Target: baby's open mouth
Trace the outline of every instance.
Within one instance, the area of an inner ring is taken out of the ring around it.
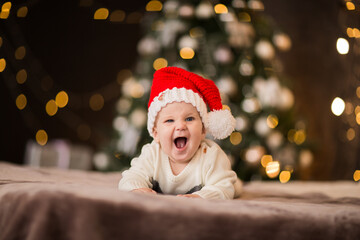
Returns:
[[[185,147],[185,146],[187,142],[187,138],[185,137],[179,137],[175,139],[174,142],[174,143],[177,148],[181,148]]]

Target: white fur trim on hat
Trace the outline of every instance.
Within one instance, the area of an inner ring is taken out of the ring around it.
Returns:
[[[225,109],[221,110],[215,110],[208,113],[208,125],[207,129],[212,136],[216,139],[223,139],[227,137],[234,131],[234,126],[235,128],[236,121],[229,110]]]
[[[205,103],[200,95],[191,90],[184,88],[175,88],[177,87],[171,89],[167,89],[159,94],[158,96],[154,98],[148,110],[148,119],[147,126],[150,136],[154,137],[153,136],[153,129],[156,121],[156,117],[160,110],[168,104],[174,102],[183,102],[192,104],[198,111],[204,125],[206,129],[208,124],[207,117],[207,108]]]

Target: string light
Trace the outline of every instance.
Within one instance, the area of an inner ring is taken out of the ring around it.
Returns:
[[[153,68],[156,70],[160,69],[164,67],[167,67],[168,65],[168,61],[164,58],[157,58],[153,63]]]
[[[218,14],[223,14],[228,13],[228,11],[227,7],[223,4],[218,4],[214,6],[215,13]]]
[[[346,8],[351,11],[354,10],[355,10],[355,6],[354,3],[353,3],[349,1],[347,2],[346,3]]]
[[[279,121],[277,116],[271,114],[271,116],[270,114],[267,118],[267,124],[270,128],[274,129],[272,128],[276,128],[277,124],[278,126]]]
[[[97,93],[98,94],[95,94],[90,97],[89,104],[90,108],[94,111],[98,111],[102,109],[104,105],[104,99],[102,95]]]
[[[280,176],[279,174],[279,179],[281,183],[285,183],[289,181],[291,177],[291,172],[289,171],[281,171]]]
[[[41,129],[37,131],[35,138],[38,144],[42,146],[43,146],[47,143],[48,139],[48,135],[46,131],[42,129]]]
[[[58,107],[55,101],[55,100],[52,99],[48,101],[45,108],[46,109],[46,113],[50,116],[54,116],[57,112],[58,111]]]
[[[348,53],[349,51],[349,44],[347,40],[343,38],[338,38],[336,45],[337,50],[339,53],[340,54],[344,55]]]
[[[18,84],[22,84],[25,83],[26,79],[27,81],[27,73],[25,69],[21,69],[21,71],[20,69],[16,75],[16,79]]]
[[[28,12],[28,8],[25,6],[21,7],[20,7],[17,12],[17,17],[22,18],[26,17]]]
[[[56,96],[55,100],[56,104],[59,108],[61,108],[65,107],[68,103],[69,97],[68,99],[68,94],[64,91],[60,91]]]
[[[331,111],[332,111],[334,115],[339,116],[344,112],[345,108],[345,104],[344,100],[338,97],[335,97],[331,105]]]
[[[233,145],[237,145],[241,143],[242,140],[242,136],[240,132],[233,132],[230,136],[230,141]]]
[[[261,164],[265,169],[268,164],[269,163],[273,161],[273,157],[270,155],[263,155],[261,159]]]
[[[96,10],[94,14],[94,19],[97,20],[106,20],[108,18],[109,14],[109,10],[106,8],[100,8]]]
[[[271,161],[273,162],[269,162],[266,166],[266,170],[265,168],[266,173],[269,178],[274,178],[278,176],[280,172],[280,165],[279,161]]]
[[[161,2],[156,0],[150,0],[152,1],[148,2],[145,9],[147,10],[145,11],[161,11],[163,6]]]
[[[27,103],[27,99],[25,95],[24,94],[20,94],[16,99],[16,105],[19,110],[23,110],[26,107]]]
[[[359,181],[360,179],[360,170],[355,170],[354,175],[353,173],[353,177],[354,181]]]
[[[6,60],[3,58],[1,58],[0,61],[0,72],[3,72],[5,70],[6,66]]]
[[[20,60],[24,59],[24,58],[26,54],[26,50],[24,46],[21,46],[17,48],[15,52],[15,59]]]
[[[2,6],[0,14],[0,18],[3,19],[7,19],[10,13],[11,6],[12,6],[11,2],[5,2]]]
[[[195,53],[193,49],[189,47],[185,47],[180,50],[180,54],[181,58],[186,59],[192,59],[194,57]]]

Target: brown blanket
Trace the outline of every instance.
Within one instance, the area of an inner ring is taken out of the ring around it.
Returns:
[[[109,239],[270,239],[360,239],[360,184],[353,182],[292,182],[285,184],[270,182],[260,182],[245,184],[242,197],[236,200],[216,201],[197,199],[189,199],[172,196],[139,194],[119,191],[117,185],[121,173],[104,173],[42,168],[33,168],[15,165],[0,162],[0,240],[25,239],[41,240],[46,239],[72,239],[76,240]]]

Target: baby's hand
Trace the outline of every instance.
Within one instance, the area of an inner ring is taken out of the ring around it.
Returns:
[[[157,194],[156,191],[153,190],[149,188],[137,188],[139,189],[135,189],[130,192],[135,192],[146,193]]]
[[[199,195],[195,194],[180,194],[176,196],[182,197],[193,198],[201,198]]]

